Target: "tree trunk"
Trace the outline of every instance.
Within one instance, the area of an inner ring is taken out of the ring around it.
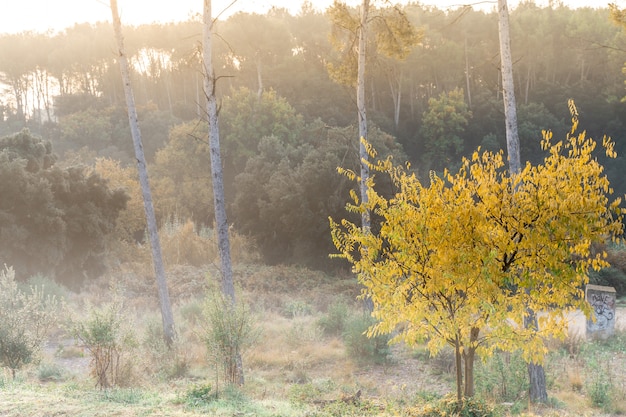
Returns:
[[[479,329],[474,327],[471,329],[470,340],[470,346],[465,349],[463,355],[465,374],[464,376],[465,380],[464,393],[465,397],[469,398],[474,396],[474,367],[476,348],[475,343],[477,342],[479,334]]]
[[[501,67],[506,131],[507,147],[511,175],[516,175],[520,173],[521,169],[519,137],[518,132],[514,83],[510,42],[509,17],[507,4],[507,0],[498,0],[499,19],[498,17],[499,28]]]
[[[146,160],[144,155],[133,92],[131,84],[128,61],[125,54],[121,24],[118,11],[117,0],[110,0],[113,22],[118,49],[120,67],[124,88],[132,137],[133,141],[143,199],[149,237],[151,245],[154,268],[156,276],[163,326],[164,338],[167,345],[171,346],[175,338],[174,322],[163,263],[160,242],[149,183]]]
[[[501,67],[506,125],[507,148],[509,159],[510,175],[515,176],[521,172],[520,148],[517,124],[516,105],[514,88],[510,42],[509,19],[508,9],[506,0],[498,0],[498,8],[499,14],[498,19],[501,56]],[[536,390],[531,396],[531,401],[545,401],[547,398],[547,390],[545,380],[545,372],[543,366],[531,363],[527,364],[531,388]],[[529,315],[536,322],[535,313],[529,310]],[[532,323],[525,320],[525,326],[532,325]]]
[[[467,34],[465,34],[464,44],[465,60],[465,66],[466,86],[468,103],[470,110],[472,107],[471,84],[470,81],[470,72],[468,52],[467,38]]]
[[[227,220],[224,192],[222,164],[220,152],[219,130],[216,91],[216,84],[217,80],[214,71],[212,60],[212,34],[213,24],[211,8],[211,0],[204,0],[203,37],[204,88],[206,97],[206,108],[209,125],[209,143],[211,163],[211,170],[214,199],[215,216],[221,267],[221,282],[222,292],[228,304],[226,308],[234,310],[236,301],[233,279],[229,238],[229,228]],[[232,369],[233,375],[229,375],[229,379],[240,385],[244,384],[244,377],[241,353],[237,350],[233,356],[234,364],[228,364],[227,369]]]
[[[361,11],[361,16],[359,32],[358,49],[357,95],[357,109],[358,115],[359,137],[360,171],[361,175],[360,190],[362,203],[366,204],[368,200],[366,183],[369,177],[368,154],[363,140],[367,140],[367,121],[365,97],[365,80],[366,50],[367,32],[369,5],[369,0],[362,0]],[[362,227],[366,230],[370,230],[370,214],[367,210],[362,213]]]
[[[459,337],[458,335],[454,345],[455,349],[455,362],[456,374],[457,396],[457,402],[460,407],[463,397],[463,379],[462,360],[462,356]]]
[[[548,401],[545,372],[543,366],[530,362],[527,365],[527,369],[529,377],[529,397],[531,402],[536,403],[544,403]],[[526,328],[531,328],[536,330],[538,326],[537,318],[535,312],[529,309],[528,310],[528,314],[523,321]]]

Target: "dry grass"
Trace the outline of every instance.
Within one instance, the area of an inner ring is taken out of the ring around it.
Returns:
[[[244,356],[246,383],[242,392],[247,399],[244,405],[215,405],[202,409],[190,409],[182,398],[193,384],[220,385],[214,366],[208,362],[206,348],[198,336],[198,328],[202,319],[203,295],[216,290],[219,275],[215,266],[210,264],[197,267],[170,265],[167,271],[179,339],[180,354],[188,367],[186,375],[172,380],[158,372],[164,361],[174,360],[146,350],[145,343],[150,329],[159,326],[160,320],[156,289],[149,263],[124,263],[102,280],[93,283],[82,293],[68,298],[69,305],[80,306],[86,299],[95,304],[110,301],[112,283],[123,289],[128,311],[128,319],[137,339],[137,368],[142,374],[135,389],[114,391],[109,394],[96,391],[87,370],[88,358],[61,333],[47,351],[45,361],[65,368],[65,378],[59,382],[39,382],[35,366],[20,374],[21,381],[13,383],[0,376],[0,415],[18,417],[38,415],[71,416],[155,416],[244,415],[231,407],[245,407],[245,415],[272,416],[294,416],[315,415],[319,410],[311,403],[296,406],[288,400],[295,388],[326,387],[319,395],[326,399],[338,398],[362,389],[364,398],[381,403],[412,404],[418,396],[443,394],[451,391],[453,377],[447,367],[436,367],[438,362],[403,346],[394,346],[392,361],[384,365],[358,363],[348,356],[341,337],[325,335],[317,323],[334,299],[354,300],[360,289],[351,277],[331,277],[322,273],[294,267],[273,267],[245,264],[235,265],[235,277],[240,297],[250,308],[260,335]],[[549,369],[553,376],[550,395],[562,405],[561,409],[533,408],[525,415],[558,416],[599,416],[603,413],[590,405],[586,378],[589,372],[582,364],[581,350],[585,342],[579,337],[573,336],[553,348],[565,353],[552,359]],[[625,386],[619,386],[612,408],[613,413],[626,410]],[[348,308],[354,312],[361,306],[354,301]],[[615,383],[625,385],[626,378],[619,379],[616,374]],[[616,360],[626,361],[624,357],[617,355]],[[388,415],[382,409],[378,415]]]

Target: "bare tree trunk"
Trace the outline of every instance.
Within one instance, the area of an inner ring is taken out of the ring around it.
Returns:
[[[368,154],[363,140],[367,140],[367,121],[365,97],[365,80],[366,50],[367,32],[369,5],[369,0],[362,0],[361,11],[361,16],[359,32],[358,49],[357,95],[357,107],[358,117],[359,135],[360,170],[361,175],[360,190],[362,203],[368,203],[367,188],[366,183],[369,177]],[[370,212],[365,210],[362,214],[362,228],[369,230],[370,226]]]
[[[463,379],[462,360],[462,356],[460,342],[458,335],[455,344],[455,361],[456,375],[457,397],[457,401],[459,408],[461,404],[463,397]]]
[[[514,88],[514,82],[512,66],[512,58],[510,44],[509,13],[506,0],[498,0],[499,19],[498,17],[499,28],[502,81],[506,130],[507,148],[511,175],[516,175],[521,172],[520,151],[516,109],[516,104]]]
[[[507,149],[509,157],[510,175],[515,176],[521,172],[520,148],[517,124],[516,106],[514,88],[510,42],[509,19],[508,9],[506,0],[498,0],[500,45],[501,55],[501,68],[503,88],[504,106],[506,122]],[[545,402],[547,399],[547,391],[545,379],[545,369],[540,365],[532,363],[527,364],[530,383],[530,399],[534,402]],[[536,317],[534,311],[528,310],[528,319],[525,319],[525,327],[533,326],[536,322]]]
[[[470,81],[470,72],[468,52],[467,38],[467,34],[466,33],[464,42],[465,60],[465,66],[466,84],[468,104],[470,109],[472,108],[471,84]]]
[[[128,61],[125,54],[121,24],[118,11],[117,0],[110,0],[114,28],[118,49],[119,59],[126,100],[131,131],[134,147],[147,222],[148,232],[152,250],[152,255],[159,296],[165,341],[168,346],[172,344],[175,338],[174,322],[163,263],[160,243],[148,177],[147,166],[144,154],[133,92],[131,84]]]
[[[221,266],[221,283],[223,295],[229,304],[227,308],[234,310],[236,301],[233,279],[229,238],[229,228],[227,220],[224,192],[222,165],[220,150],[218,115],[217,109],[216,86],[217,79],[215,75],[212,60],[212,34],[213,24],[211,6],[211,0],[204,0],[203,29],[203,54],[204,76],[204,90],[206,97],[206,108],[209,125],[209,140],[212,180],[214,199],[216,225]],[[228,376],[240,385],[244,384],[244,376],[241,355],[237,349],[234,356],[235,364],[229,364],[235,375]]]

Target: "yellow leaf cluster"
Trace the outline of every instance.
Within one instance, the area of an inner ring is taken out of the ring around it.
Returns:
[[[441,178],[432,172],[429,185],[422,184],[415,176],[396,166],[388,159],[372,165],[373,170],[389,176],[398,190],[390,199],[377,193],[371,180],[368,186],[368,202],[360,204],[356,197],[351,210],[369,210],[381,218],[380,226],[375,233],[344,220],[339,224],[331,220],[332,237],[340,255],[352,263],[367,296],[374,302],[374,315],[380,322],[370,330],[370,334],[397,332],[396,341],[402,340],[410,343],[427,340],[430,351],[435,355],[446,343],[485,356],[497,349],[521,350],[527,360],[540,364],[546,351],[544,341],[547,336],[564,337],[564,315],[576,307],[588,312],[582,292],[589,270],[608,266],[602,253],[592,253],[592,243],[620,237],[623,227],[619,199],[609,202],[608,197],[612,192],[602,167],[592,155],[597,143],[583,133],[574,136],[572,132],[563,142],[553,143],[551,132],[544,132],[543,147],[548,151],[543,163],[535,166],[527,164],[519,175],[511,177],[506,170],[503,154],[477,151],[453,174],[446,171]],[[523,326],[530,311],[538,312],[538,328]],[[614,153],[610,140],[606,139],[602,143],[608,153]]]

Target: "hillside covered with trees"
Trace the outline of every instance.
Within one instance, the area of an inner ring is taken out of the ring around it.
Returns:
[[[354,88],[336,83],[329,75],[329,67],[343,58],[329,40],[332,29],[330,16],[305,5],[296,16],[277,8],[264,15],[240,13],[218,22],[214,64],[218,78],[219,112],[229,218],[233,230],[254,240],[266,264],[298,264],[326,270],[348,266],[327,256],[334,251],[327,218],[348,218],[344,206],[354,185],[336,172],[339,166],[355,170],[359,164]],[[1,255],[15,266],[30,260],[24,253],[36,239],[42,255],[24,274],[56,272],[65,283],[76,284],[103,271],[106,242],[142,242],[145,228],[121,81],[116,62],[113,29],[108,23],[78,24],[58,34],[23,33],[0,36],[0,80],[5,88],[0,103],[0,169],[3,196],[21,181],[32,185],[32,195],[42,199],[61,186],[71,189],[66,201],[25,201],[20,206],[0,200],[0,218],[17,226],[3,229]],[[366,80],[371,142],[381,156],[392,155],[398,164],[408,161],[420,178],[428,178],[429,172],[458,167],[477,147],[494,152],[505,147],[496,13],[477,12],[468,7],[449,11],[410,3],[401,9],[422,35],[419,43],[404,60],[388,58],[372,38]],[[580,123],[592,137],[612,136],[619,158],[609,159],[597,154],[618,196],[625,194],[626,111],[623,68],[626,57],[626,34],[610,20],[608,8],[539,7],[529,0],[511,12],[512,45],[522,161],[542,161],[541,130],[552,130],[555,137],[564,137],[569,124],[568,99],[574,99],[580,112]],[[131,57],[133,82],[159,223],[191,220],[197,232],[212,227],[211,183],[204,116],[200,44],[202,30],[200,20],[178,23],[125,27],[127,54]],[[86,242],[72,235],[72,221],[60,219],[58,204],[70,205],[80,200],[87,206],[74,209],[86,217],[81,226],[93,232]],[[18,155],[29,164],[17,164],[11,142],[22,136],[34,146]],[[46,207],[39,222],[21,216],[26,208]],[[69,255],[80,247],[88,249],[89,255]],[[382,194],[393,185],[379,184]],[[30,236],[50,236],[45,242]]]

